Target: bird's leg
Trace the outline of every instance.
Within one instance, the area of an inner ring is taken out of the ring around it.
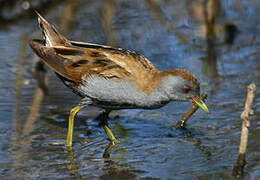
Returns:
[[[103,112],[100,116],[100,121],[101,125],[103,128],[108,137],[108,138],[111,142],[113,145],[119,141],[115,138],[115,137],[111,129],[109,128],[107,118],[108,120],[108,116],[111,111],[109,110],[105,110],[105,112]]]
[[[68,147],[71,147],[72,145],[73,137],[74,121],[75,115],[85,106],[79,105],[71,109],[69,117],[68,128],[66,143],[67,148]]]

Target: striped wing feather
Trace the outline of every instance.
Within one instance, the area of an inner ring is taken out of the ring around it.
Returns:
[[[119,80],[125,78],[131,79],[135,81],[138,79],[147,77],[152,73],[150,72],[156,70],[149,60],[145,58],[145,57],[134,52],[121,49],[112,48],[112,47],[86,43],[82,43],[72,42],[72,46],[68,47],[62,46],[53,46],[54,49],[57,55],[69,61],[66,63],[65,68],[70,79],[76,82],[80,82],[83,78],[90,76],[100,76],[105,78],[109,78],[115,80]]]

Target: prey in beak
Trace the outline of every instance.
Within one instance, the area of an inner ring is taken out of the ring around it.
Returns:
[[[209,113],[210,113],[209,109],[208,108],[204,102],[203,102],[201,98],[197,97],[193,97],[192,99],[191,97],[191,101],[196,105],[206,112]]]

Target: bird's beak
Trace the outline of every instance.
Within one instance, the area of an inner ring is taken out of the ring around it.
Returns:
[[[205,111],[205,112],[210,113],[209,109],[208,108],[205,103],[200,99],[202,98],[194,97],[191,99],[192,102]]]

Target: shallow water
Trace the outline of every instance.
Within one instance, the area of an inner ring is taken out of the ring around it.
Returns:
[[[40,32],[37,26],[36,18],[32,11],[22,9],[20,2],[7,1],[11,4],[1,2],[3,7],[0,16],[0,113],[1,117],[0,126],[0,179],[7,179],[157,179],[232,179],[231,173],[233,165],[237,157],[241,125],[240,113],[243,109],[246,93],[247,85],[254,81],[259,88],[260,82],[260,47],[260,28],[259,24],[260,10],[259,0],[246,1],[223,0],[220,9],[214,6],[208,13],[217,12],[216,16],[215,27],[222,27],[226,24],[234,24],[238,29],[233,42],[225,43],[225,35],[221,32],[214,41],[206,40],[202,30],[206,27],[203,15],[203,6],[201,1],[179,1],[157,0],[136,1],[116,0],[99,1],[93,0],[68,0],[66,1],[33,1],[30,5],[37,8],[41,13],[70,39],[95,43],[108,44],[134,50],[145,55],[161,70],[175,67],[189,69],[200,79],[202,86],[202,91],[209,95],[207,102],[212,114],[206,114],[200,110],[188,121],[187,130],[176,129],[174,125],[190,107],[190,103],[171,103],[161,109],[151,110],[126,110],[113,112],[109,121],[112,128],[121,143],[113,147],[109,147],[106,137],[96,118],[101,110],[94,107],[90,107],[80,112],[76,122],[73,149],[69,150],[63,147],[50,145],[51,142],[64,142],[66,135],[67,119],[70,108],[77,104],[80,99],[62,84],[55,74],[48,70],[47,77],[48,94],[43,94],[37,83],[37,77],[44,72],[35,72],[35,66],[38,59],[29,47],[27,43],[29,39],[40,37]],[[245,179],[260,179],[260,120],[260,101],[259,90],[257,90],[254,105],[255,115],[251,117],[252,121],[250,131]]]

